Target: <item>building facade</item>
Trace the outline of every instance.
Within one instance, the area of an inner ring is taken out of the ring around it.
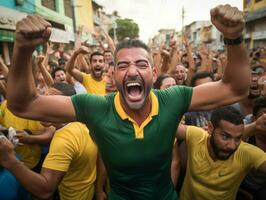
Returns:
[[[265,47],[266,45],[266,0],[244,0],[243,3],[243,10],[247,12],[246,19],[245,35],[245,39],[247,46],[249,49],[256,48],[262,43]]]

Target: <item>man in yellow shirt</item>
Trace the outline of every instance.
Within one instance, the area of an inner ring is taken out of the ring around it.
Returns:
[[[266,154],[260,149],[241,140],[244,129],[243,118],[239,112],[232,107],[224,107],[213,111],[211,118],[211,122],[208,129],[210,134],[203,129],[191,126],[180,126],[178,130],[177,136],[186,140],[188,157],[186,174],[181,191],[180,198],[182,200],[189,200],[193,199],[198,200],[204,199],[217,200],[230,200],[235,199],[240,184],[248,172],[253,169],[266,173]]]
[[[88,93],[100,95],[102,95],[102,96],[106,94],[105,91],[106,83],[104,79],[103,80],[104,61],[104,57],[102,53],[98,52],[93,52],[90,56],[90,58],[91,74],[87,74],[82,72],[76,68],[75,67],[75,63],[78,56],[79,55],[89,54],[89,52],[87,48],[83,46],[75,51],[74,52],[67,64],[66,67],[67,72],[72,76],[78,81],[83,84],[86,89]]]
[[[8,158],[13,163],[18,163],[16,170],[19,172],[15,177],[22,177],[28,181],[22,184],[25,189],[38,198],[45,199],[50,199],[57,188],[59,186],[60,200],[92,200],[94,193],[94,182],[96,178],[96,170],[97,148],[89,135],[89,131],[84,124],[77,122],[66,124],[62,129],[57,130],[51,142],[49,152],[44,161],[41,172],[40,174],[34,172],[29,169],[21,162],[17,160],[13,150],[8,153]],[[70,96],[70,91],[72,87],[72,94],[76,94],[73,86],[65,83],[56,83],[56,88],[50,88],[48,93],[55,95],[60,95],[68,93]],[[5,149],[12,149],[12,144],[6,140],[4,142],[9,147]],[[1,156],[1,160],[2,162],[5,158]]]
[[[23,130],[26,130],[32,134],[32,136],[40,135],[42,136],[37,138],[44,138],[48,136],[49,135],[53,134],[53,130],[47,127],[47,128],[43,127],[40,123],[41,122],[22,118],[16,116],[12,113],[10,111],[7,107],[7,101],[5,101],[1,104],[0,109],[0,125],[1,125],[7,128],[12,127],[17,131],[17,137],[19,138],[19,142],[24,144],[18,145],[15,150],[20,157],[21,161],[29,168],[35,170],[35,168],[40,160],[41,152],[40,144],[42,144],[42,139],[38,141],[34,140],[35,141],[24,141],[25,135],[29,135]]]

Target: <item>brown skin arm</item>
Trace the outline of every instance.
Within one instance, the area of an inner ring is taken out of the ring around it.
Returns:
[[[83,76],[81,72],[77,69],[75,69],[75,63],[79,55],[85,54],[89,54],[89,51],[86,47],[82,46],[80,48],[76,50],[70,58],[66,66],[66,69],[68,73],[72,76],[78,81],[82,83],[83,79]]]
[[[101,157],[99,153],[98,152],[97,163],[97,174],[95,186],[95,194],[96,200],[105,200],[107,199],[107,195],[105,189],[105,187],[107,179],[107,174],[105,166]]]
[[[2,71],[3,76],[6,78],[8,77],[8,74],[9,70],[4,61],[1,55],[0,56],[0,67]]]
[[[65,172],[58,171],[44,168],[43,167],[40,174],[32,171],[28,168],[20,161],[16,159],[14,150],[12,145],[5,137],[0,140],[0,165],[2,166],[11,172],[23,186],[24,188],[35,196],[41,199],[50,199],[59,184],[63,178],[65,174]]]
[[[176,140],[173,147],[172,159],[171,168],[171,178],[174,185],[176,187],[180,173],[180,156],[179,152],[178,143]]]
[[[41,55],[37,56],[35,59],[37,67],[38,66],[41,73],[44,79],[47,86],[50,87],[53,83],[54,85],[54,81],[51,75],[48,71],[44,64],[45,57]]]
[[[32,71],[31,59],[33,51],[37,45],[46,43],[50,36],[51,32],[50,24],[40,17],[38,16],[29,16],[18,22],[16,28],[16,39],[13,51],[12,64],[9,74],[7,92],[8,108],[16,115],[22,117],[41,121],[60,122],[66,122],[75,121],[75,113],[72,102],[70,97],[60,96],[47,96],[37,95],[37,93]]]
[[[196,110],[210,110],[222,106],[234,103],[243,99],[248,95],[250,78],[249,59],[244,45],[243,43],[239,45],[227,45],[227,52],[228,62],[224,72],[224,76],[222,80],[217,82],[206,84],[201,85],[194,88],[191,103],[189,110],[191,111]],[[225,38],[235,39],[241,36],[244,26],[243,13],[239,11],[235,8],[233,8],[228,5],[224,6],[219,6],[211,10],[211,15],[212,23],[223,33]]]
[[[34,144],[49,145],[51,141],[56,130],[55,127],[51,126],[49,127],[47,127],[42,130],[41,130],[34,134],[30,135],[24,131],[17,131],[16,137],[18,138],[20,143],[27,144]]]

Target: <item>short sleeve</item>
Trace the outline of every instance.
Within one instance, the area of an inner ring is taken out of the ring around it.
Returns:
[[[186,142],[188,146],[189,148],[189,146],[194,147],[192,146],[197,144],[196,143],[200,141],[204,138],[205,134],[205,131],[201,128],[200,128],[193,126],[187,126],[186,135]]]
[[[161,105],[164,106],[164,109],[167,109],[167,112],[171,113],[176,116],[181,116],[186,112],[188,111],[191,101],[193,91],[191,87],[181,86],[174,86],[164,90],[156,90],[156,95],[157,93],[158,97],[160,100]]]
[[[244,155],[242,156],[245,162],[247,162],[247,165],[251,165],[251,168],[258,169],[258,168],[262,163],[266,161],[266,153],[264,151],[257,147],[253,145],[245,143],[243,143]]]
[[[80,95],[75,95],[71,97],[75,112],[77,121],[87,124],[93,123],[95,122],[96,123],[103,118],[108,108],[108,102],[106,97],[105,96],[101,96],[90,94],[78,94]]]
[[[69,170],[68,169],[71,163],[73,158],[78,154],[78,149],[75,145],[74,141],[75,141],[73,134],[68,130],[65,128],[61,128],[63,129],[58,130],[54,136],[51,143],[49,150],[49,152],[45,159],[42,167],[46,168],[65,172]]]

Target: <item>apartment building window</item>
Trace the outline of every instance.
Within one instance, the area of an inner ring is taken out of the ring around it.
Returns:
[[[42,6],[43,6],[52,10],[56,11],[56,4],[55,0],[41,0]]]
[[[71,18],[73,17],[71,4],[71,0],[64,0],[64,3],[65,15]]]

